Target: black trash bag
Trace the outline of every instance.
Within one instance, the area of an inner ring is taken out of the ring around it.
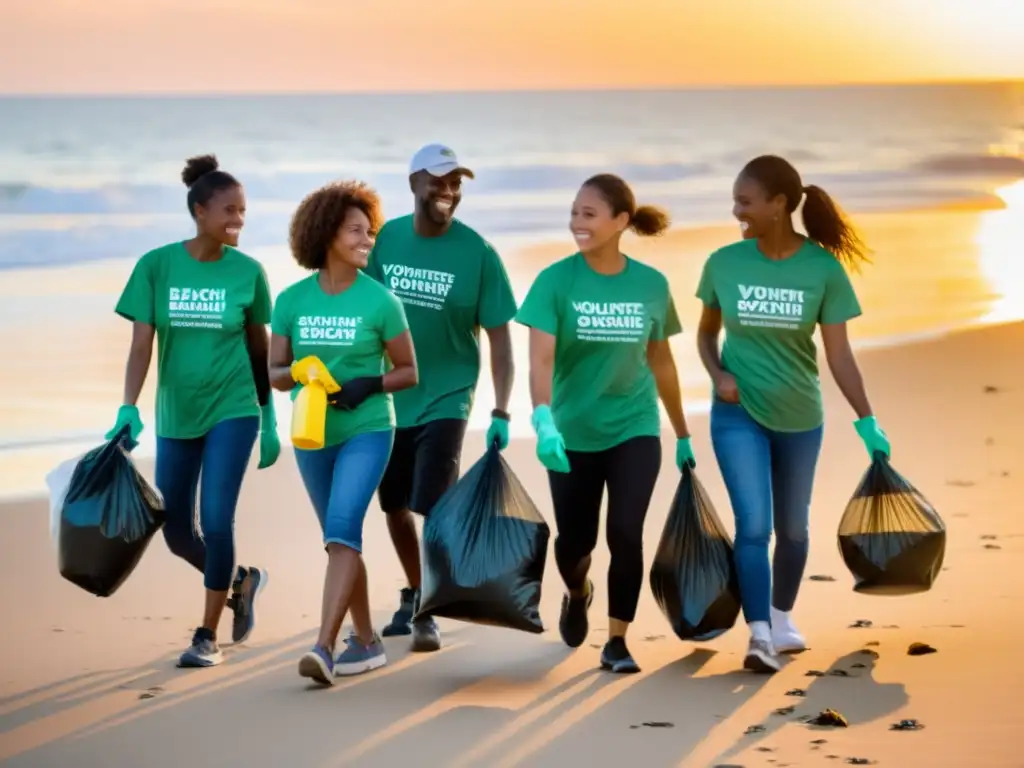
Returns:
[[[59,542],[59,569],[62,577],[96,596],[107,597],[115,593],[136,567],[152,538],[164,524],[163,498],[140,474],[129,454],[130,430],[126,427],[110,441],[86,454],[75,468],[61,512]]]
[[[430,512],[424,525],[421,597],[417,616],[444,617],[474,623],[538,633],[544,632],[539,610],[542,582],[550,535],[549,527],[521,484],[493,444],[484,456],[452,487],[445,493]]]
[[[685,464],[649,575],[650,585],[657,604],[669,622],[675,634],[682,640],[707,641],[719,636],[734,626],[741,609],[739,588],[731,540],[695,473]]]
[[[894,469],[885,454],[877,453],[845,510],[838,527],[838,544],[842,558],[855,579],[854,591],[867,594],[886,595],[903,595],[923,592],[930,589],[941,570],[946,546],[946,526],[934,508],[914,486]]]

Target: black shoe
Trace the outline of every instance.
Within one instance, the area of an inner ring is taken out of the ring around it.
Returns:
[[[587,584],[588,590],[586,597],[573,597],[567,593],[563,598],[559,623],[559,630],[562,638],[566,645],[572,648],[578,648],[584,641],[589,631],[588,611],[593,599],[594,588],[592,582],[588,580]]]
[[[256,568],[247,568],[240,565],[237,570],[236,578],[232,585],[232,592],[227,601],[227,605],[233,612],[232,640],[236,644],[245,642],[251,634],[256,624],[255,603],[257,597],[267,583],[268,577],[266,571]]]
[[[409,588],[402,588],[401,593],[400,606],[393,616],[390,623],[382,629],[381,636],[386,637],[408,635],[412,634],[412,620],[415,612],[416,590]]]
[[[637,673],[641,670],[630,654],[623,637],[613,637],[608,640],[601,653],[601,668],[616,673],[628,674]]]

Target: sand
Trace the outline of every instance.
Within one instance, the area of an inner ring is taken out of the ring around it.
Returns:
[[[0,679],[0,759],[13,766],[334,766],[452,766],[646,765],[653,766],[827,766],[857,757],[892,766],[1024,766],[1012,731],[1024,724],[1018,642],[1024,623],[1024,523],[1020,523],[1020,499],[1024,491],[1024,432],[1019,414],[1024,410],[1024,325],[1005,324],[860,356],[877,414],[894,442],[893,465],[917,485],[942,514],[950,530],[945,570],[929,593],[901,598],[858,596],[838,555],[835,533],[839,517],[868,462],[850,423],[853,416],[830,380],[826,382],[828,425],[813,502],[811,556],[796,616],[812,647],[770,678],[739,671],[746,637],[741,625],[711,643],[697,645],[676,640],[645,585],[630,643],[643,673],[615,678],[595,669],[604,633],[606,551],[603,541],[595,555],[596,595],[590,637],[576,652],[560,645],[556,625],[561,589],[553,560],[549,560],[541,612],[549,630],[540,636],[442,621],[445,645],[439,654],[409,655],[407,638],[387,639],[388,667],[325,690],[311,690],[297,674],[297,657],[311,645],[317,623],[324,561],[315,521],[288,451],[271,470],[250,472],[236,523],[240,558],[269,568],[271,580],[260,604],[258,630],[244,647],[226,648],[227,662],[214,670],[183,671],[173,668],[201,609],[201,579],[156,540],[134,575],[112,599],[95,599],[60,579],[48,535],[47,504],[41,498],[0,507],[0,611],[4,617]],[[377,507],[368,516],[365,538],[375,620],[382,623],[393,610],[402,578]],[[529,441],[514,441],[505,455],[548,520],[552,519],[545,479]],[[732,519],[710,446],[705,416],[692,420],[699,474],[730,530]],[[647,526],[646,555],[651,559],[678,476],[668,451]],[[837,709],[850,720],[846,729],[819,729],[797,720],[827,707]],[[890,731],[890,723],[913,717],[926,726],[917,732]],[[484,449],[481,434],[468,438],[464,468]],[[912,642],[930,643],[936,654],[907,656]],[[845,670],[849,676],[807,677],[810,670]],[[870,628],[849,628],[859,619],[873,622]],[[764,725],[764,732],[743,735],[751,725]]]

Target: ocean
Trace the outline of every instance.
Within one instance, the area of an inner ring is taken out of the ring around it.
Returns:
[[[641,201],[666,206],[678,228],[730,226],[731,184],[739,168],[754,155],[776,152],[793,161],[807,182],[823,186],[853,215],[949,207],[1006,210],[1006,188],[1020,191],[1024,173],[1024,84],[1008,84],[671,91],[162,97],[0,98],[0,339],[8,361],[0,365],[0,491],[42,487],[41,467],[98,438],[116,413],[128,332],[111,315],[113,303],[133,260],[152,247],[192,235],[180,173],[185,157],[211,152],[245,184],[249,209],[240,247],[266,262],[275,292],[299,275],[289,265],[286,243],[289,217],[303,195],[328,180],[358,176],[378,188],[390,217],[411,211],[407,161],[419,144],[447,142],[478,177],[466,185],[458,216],[493,241],[506,258],[520,299],[537,267],[518,255],[538,243],[564,243],[569,254],[568,210],[579,184],[593,172],[616,172],[631,182]],[[957,274],[949,274],[943,298],[951,307],[911,326],[889,318],[858,339],[864,345],[977,321],[1001,300],[999,287],[980,283],[964,297],[971,309],[958,310]],[[935,281],[926,252],[900,255],[922,268],[900,270],[904,296],[929,296],[913,281]],[[672,285],[679,295],[692,296],[692,265]],[[520,362],[516,402],[526,407],[526,362]],[[698,388],[702,373],[692,364],[683,379]],[[490,401],[475,410],[473,425],[485,424]],[[979,259],[969,255],[962,269],[976,273]],[[42,464],[22,460],[43,448]],[[278,419],[287,427],[287,400]]]

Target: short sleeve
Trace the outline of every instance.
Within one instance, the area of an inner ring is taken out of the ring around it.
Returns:
[[[479,324],[486,329],[502,326],[513,320],[516,315],[516,302],[509,278],[499,255],[491,245],[486,244],[482,271],[478,313]]]
[[[256,263],[257,270],[256,274],[253,305],[249,308],[247,322],[254,325],[265,325],[271,321],[272,315],[272,304],[269,285],[265,271],[261,265]]]
[[[385,342],[389,342],[408,330],[408,323],[403,304],[395,295],[387,290],[384,294],[385,301],[382,322],[382,337]]]
[[[155,251],[142,256],[136,264],[115,307],[115,312],[122,317],[131,321],[151,325],[155,324],[156,281],[155,276],[157,255]]]
[[[528,292],[515,318],[518,323],[553,335],[557,333],[559,315],[555,290],[555,283],[550,267],[538,275]]]
[[[697,298],[706,306],[712,309],[719,309],[720,305],[718,297],[714,287],[713,266],[714,254],[705,263],[698,286],[696,294]]]
[[[378,256],[379,245],[375,245],[369,254],[367,266],[362,270],[366,275],[372,278],[379,283],[384,284],[384,278]]]
[[[826,282],[819,318],[820,324],[825,325],[844,323],[861,315],[862,311],[852,284],[845,270],[839,262],[835,262],[834,266],[829,272]]]
[[[667,290],[667,295],[663,311],[660,317],[655,318],[651,336],[652,340],[661,341],[669,338],[682,332],[682,328],[671,291]]]
[[[270,324],[272,333],[287,338],[291,338],[294,317],[292,302],[293,290],[287,289],[279,295],[273,307]]]

